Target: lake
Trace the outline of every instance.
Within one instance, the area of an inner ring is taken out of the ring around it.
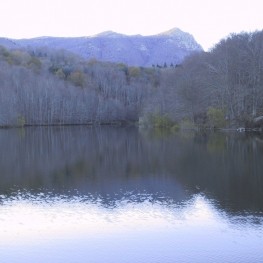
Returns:
[[[135,127],[45,127],[18,129],[0,129],[0,262],[7,263],[54,263],[86,263],[179,263],[263,262],[263,135],[257,134],[226,132],[210,133],[187,131],[172,134],[162,131],[152,131],[142,130]]]

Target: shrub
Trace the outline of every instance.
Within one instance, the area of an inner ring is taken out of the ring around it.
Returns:
[[[174,126],[176,126],[174,122],[166,115],[162,115],[158,113],[154,113],[156,114],[150,114],[147,116],[139,119],[139,125],[142,125],[147,127],[160,128],[171,128]],[[175,128],[176,130],[176,127]]]
[[[196,129],[196,127],[193,121],[189,119],[183,119],[180,123],[180,128],[184,130],[192,130]]]
[[[226,125],[225,114],[223,110],[218,108],[209,108],[207,114],[208,116],[209,126],[213,128],[224,128]]]
[[[136,67],[130,67],[128,70],[128,72],[129,76],[135,78],[139,76],[140,74],[140,68]]]
[[[82,86],[84,86],[84,77],[83,73],[79,71],[74,71],[76,72],[73,72],[69,75],[68,80],[76,86],[84,87]]]
[[[156,115],[152,115],[150,116],[150,120],[151,122],[153,127],[158,128],[171,128],[173,125],[173,123],[171,119],[166,115],[154,114]]]

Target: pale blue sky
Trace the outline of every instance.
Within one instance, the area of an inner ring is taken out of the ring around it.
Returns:
[[[84,36],[93,35],[108,30],[112,30],[120,33],[129,34],[138,34],[147,35],[156,34],[177,27],[192,34],[199,43],[206,49],[210,48],[214,44],[232,32],[263,30],[263,4],[262,0],[252,0],[248,1],[240,0],[223,0],[219,1],[207,0],[133,0],[129,1],[121,0],[73,0],[3,0],[1,4],[0,13],[0,36],[14,38],[27,38],[41,36]]]

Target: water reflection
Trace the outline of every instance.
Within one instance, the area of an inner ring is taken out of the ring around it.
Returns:
[[[1,231],[0,250],[1,258],[8,262],[66,262],[93,262],[124,262],[128,263],[137,262],[172,262],[176,259],[183,262],[261,262],[263,258],[261,251],[263,235],[262,218],[258,218],[259,225],[251,224],[247,221],[233,224],[225,214],[218,211],[212,203],[202,195],[197,194],[189,201],[180,205],[154,202],[150,198],[138,203],[125,199],[118,201],[115,207],[106,207],[101,199],[90,201],[90,198],[82,198],[76,197],[69,199],[63,196],[51,198],[43,195],[37,197],[29,195],[6,201],[4,205],[0,207],[0,227]]]
[[[88,195],[102,199],[106,206],[122,199],[124,195],[136,196],[137,201],[144,200],[142,193],[150,195],[152,199],[161,200],[168,199],[175,203],[190,200],[194,194],[202,192],[209,198],[213,199],[220,207],[228,212],[237,214],[249,212],[261,213],[263,209],[263,138],[254,136],[229,134],[199,134],[180,134],[156,138],[155,134],[140,132],[135,128],[104,128],[98,129],[83,127],[63,127],[61,128],[31,128],[23,130],[0,130],[0,137],[1,152],[0,159],[0,195],[5,197],[14,196],[25,191],[33,194],[46,193],[50,192],[51,195],[62,194],[69,196],[76,195]]]
[[[261,248],[263,239],[263,139],[260,135],[212,133],[180,133],[171,135],[141,131],[136,128],[93,128],[79,127],[30,128],[21,130],[0,130],[0,254],[5,262],[66,262],[87,262],[87,258],[92,262],[172,262],[176,259],[180,262],[262,262]]]

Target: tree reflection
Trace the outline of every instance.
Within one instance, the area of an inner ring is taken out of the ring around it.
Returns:
[[[115,127],[95,128],[80,126],[74,127],[53,127],[1,130],[0,135],[1,154],[0,159],[0,195],[7,197],[15,196],[22,192],[37,195],[41,193],[52,195],[64,195],[70,197],[77,195],[92,198],[100,198],[106,207],[124,199],[140,202],[147,198],[155,202],[171,203],[176,204],[192,199],[195,194],[200,192],[210,199],[221,209],[233,215],[249,212],[262,213],[263,209],[263,165],[262,161],[263,153],[263,143],[262,136],[251,136],[244,134],[239,135],[227,133],[184,133],[156,135],[151,132],[139,130],[133,127]]]

